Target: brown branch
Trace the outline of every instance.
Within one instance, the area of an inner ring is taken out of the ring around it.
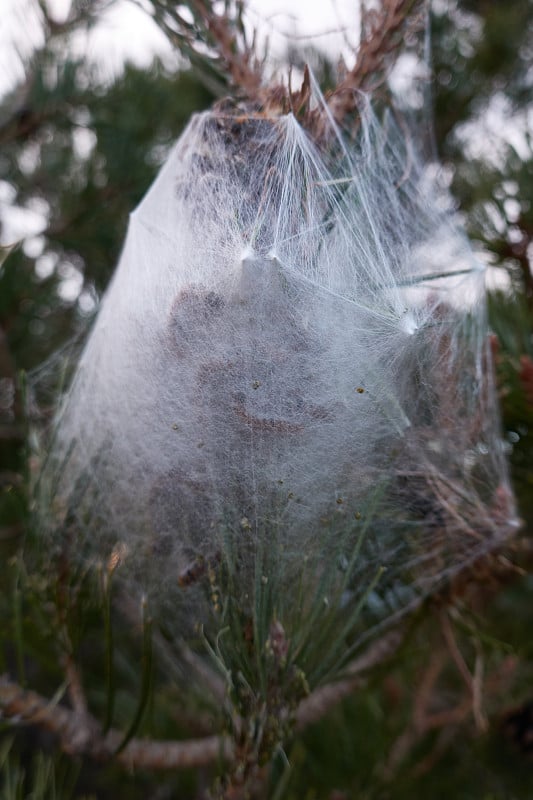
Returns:
[[[89,26],[114,0],[92,0],[80,6],[73,4],[64,21],[57,21],[51,14],[47,4],[44,0],[37,0],[40,12],[40,22],[44,36],[44,42],[34,52],[25,65],[26,76],[23,83],[18,85],[7,102],[7,108],[3,107],[0,122],[0,146],[16,141],[25,141],[42,130],[44,126],[62,111],[56,105],[47,104],[46,109],[32,109],[32,98],[36,77],[42,70],[41,58],[50,50],[52,43],[67,37],[82,25]]]
[[[427,668],[422,675],[414,695],[414,710],[410,723],[393,745],[384,768],[384,774],[387,780],[392,781],[400,765],[415,747],[429,732],[438,731],[435,746],[427,756],[412,769],[413,776],[420,776],[429,770],[452,742],[461,726],[472,716],[478,733],[486,732],[488,728],[488,720],[481,711],[482,699],[481,693],[483,688],[487,698],[506,696],[517,667],[517,660],[513,657],[507,657],[487,678],[482,687],[479,654],[476,660],[476,670],[473,678],[474,686],[472,692],[468,685],[454,707],[431,711],[431,707],[438,697],[438,681],[444,669],[447,665],[450,653],[447,640],[444,636],[446,646],[435,647]]]
[[[233,84],[236,88],[245,92],[248,97],[253,98],[259,96],[262,82],[262,76],[258,61],[252,49],[246,47],[244,43],[239,43],[230,20],[225,14],[218,14],[207,8],[202,0],[194,0],[194,4],[198,11],[205,21],[207,30],[214,40],[227,72],[231,78]]]
[[[190,9],[194,18],[194,24],[183,18],[179,10],[166,0],[151,0],[155,20],[175,46],[198,66],[209,63],[235,93],[249,102],[256,111],[260,109],[268,115],[285,114],[292,110],[317,141],[321,141],[327,127],[327,117],[329,112],[337,123],[341,123],[357,110],[357,91],[370,92],[383,84],[403,45],[406,35],[420,31],[425,25],[425,13],[419,12],[424,6],[425,0],[382,0],[379,10],[362,10],[362,38],[356,54],[356,63],[350,71],[340,70],[336,86],[327,96],[328,112],[323,108],[312,109],[310,104],[309,73],[305,73],[302,87],[296,92],[286,88],[276,83],[264,85],[262,71],[263,64],[256,52],[255,37],[249,45],[237,18],[226,10],[216,13],[210,0],[191,0]],[[206,44],[213,55],[209,56],[205,51]]]
[[[520,364],[519,379],[528,405],[533,408],[533,359],[528,355],[524,354],[520,356]]]
[[[335,121],[340,124],[357,109],[356,91],[372,91],[384,82],[391,67],[394,63],[407,32],[419,30],[424,25],[424,15],[414,13],[417,8],[422,5],[422,0],[383,0],[380,10],[362,10],[362,38],[357,51],[356,63],[328,96],[328,105]]]
[[[349,665],[345,672],[346,677],[336,682],[317,689],[301,703],[296,713],[296,730],[300,730],[324,716],[332,707],[340,702],[362,685],[365,673],[374,668],[382,665],[395,654],[405,639],[409,629],[409,620],[425,600],[421,599],[413,606],[403,625],[399,625],[372,643],[364,653]],[[494,586],[486,586],[485,572],[478,576],[476,570],[479,561],[474,561],[458,571],[449,584],[432,598],[436,609],[441,605],[448,607],[464,594],[472,582],[487,594],[487,589],[494,593]],[[455,662],[469,688],[470,701],[474,695],[479,703],[480,686],[474,684],[482,678],[478,675],[474,680],[463,661],[463,669],[459,668],[462,657],[456,645],[453,649],[453,633],[451,640],[446,639]],[[501,582],[512,578],[519,574],[514,564],[501,560],[497,551],[491,556],[483,556],[478,560],[483,564],[488,557],[493,572],[497,574]],[[445,609],[440,614],[444,621],[444,636],[451,631],[446,629]],[[481,710],[476,706],[477,719],[482,720]],[[431,695],[431,685],[426,694]]]
[[[22,105],[11,113],[7,120],[0,125],[0,145],[4,146],[14,141],[23,142],[27,140],[42,129],[48,122],[54,118],[54,110],[57,114],[58,109],[48,108],[46,112],[40,111],[35,111],[25,105]]]
[[[391,780],[394,776],[398,767],[404,760],[425,730],[427,714],[427,710],[431,702],[436,684],[441,674],[445,664],[442,649],[437,649],[432,654],[427,666],[418,680],[418,685],[413,696],[413,711],[410,723],[396,740],[391,748],[383,770],[383,774],[387,780]]]
[[[403,626],[394,629],[377,640],[358,658],[349,665],[346,671],[347,677],[334,683],[326,685],[316,690],[301,702],[296,713],[296,730],[300,730],[324,716],[330,709],[348,696],[363,683],[363,675],[371,669],[381,665],[395,654],[404,640],[407,633],[407,626]]]
[[[57,735],[64,752],[100,760],[115,758],[120,763],[131,768],[136,767],[150,769],[175,769],[204,766],[221,759],[231,763],[235,757],[234,745],[229,737],[218,735],[178,742],[134,738],[119,754],[115,755],[124,735],[116,730],[111,730],[104,735],[101,726],[84,708],[84,703],[77,702],[78,710],[71,710],[56,702],[51,702],[35,692],[23,689],[3,675],[0,679],[0,710],[3,717],[19,724],[36,725]],[[317,690],[301,703],[296,714],[296,730],[300,730],[320,718],[362,683],[364,673],[384,662],[396,652],[405,637],[406,628],[399,628],[389,632],[377,641],[361,656],[353,661],[346,671],[347,678]]]
[[[53,733],[58,737],[64,752],[74,755],[80,755],[99,760],[115,758],[117,762],[129,768],[160,769],[180,769],[205,766],[222,759],[230,763],[234,757],[233,743],[226,736],[213,736],[182,741],[158,741],[140,738],[133,738],[120,753],[115,754],[123,739],[123,733],[113,729],[104,735],[98,722],[91,715],[86,715],[86,728],[80,737],[80,715],[57,703],[52,702],[32,691],[24,690],[3,675],[0,679],[0,708],[3,717],[17,724],[36,725]],[[88,728],[89,736],[85,736]]]
[[[524,291],[529,311],[533,310],[533,274],[531,268],[531,262],[529,254],[531,244],[533,240],[533,226],[522,214],[513,226],[516,232],[520,234],[518,241],[510,241],[505,239],[489,244],[494,253],[503,261],[510,259],[518,262],[520,269],[524,287]]]
[[[418,731],[423,729],[429,706],[431,701],[435,686],[443,670],[445,663],[442,650],[436,649],[431,656],[429,662],[420,679],[414,698],[412,719],[414,728]]]
[[[471,675],[458,648],[450,628],[445,609],[465,595],[472,584],[486,597],[495,591],[495,585],[487,585],[485,569],[478,575],[477,568],[481,565],[497,576],[499,586],[523,573],[512,563],[503,558],[496,549],[491,555],[483,556],[459,570],[447,585],[431,599],[434,607],[441,610],[441,620],[444,619],[443,633],[451,655],[468,689],[468,704],[481,730],[485,727],[485,719],[481,709],[481,664],[477,664],[476,675]],[[421,598],[413,607],[403,625],[399,625],[372,643],[365,652],[348,666],[345,672],[345,678],[317,689],[301,703],[296,712],[295,729],[300,730],[317,721],[331,709],[363,684],[365,673],[383,664],[394,656],[405,639],[409,630],[409,621],[425,600]],[[435,664],[428,677],[428,686],[420,686],[421,697],[415,726],[421,731],[425,728],[426,707],[429,703],[433,687],[443,666]],[[531,554],[532,542],[520,539],[517,545],[526,556]]]
[[[82,683],[80,673],[70,652],[64,657],[64,665],[68,688],[69,697],[74,711],[80,716],[86,716],[88,713],[88,707]]]
[[[197,67],[207,86],[217,94],[225,93],[229,87],[235,95],[249,99],[255,104],[262,104],[268,96],[263,87],[262,64],[256,53],[255,34],[249,45],[240,21],[240,5],[238,1],[232,10],[227,4],[221,12],[214,11],[212,0],[190,0],[188,7],[194,21],[184,17],[179,6],[168,0],[150,0],[154,20],[175,47]],[[144,7],[138,0],[134,0],[140,7]],[[211,66],[211,71],[205,71],[207,66]]]
[[[462,678],[469,693],[473,694],[473,680],[469,669],[457,644],[449,618],[447,610],[444,610],[440,616],[440,623],[442,632],[450,654],[456,666],[458,671]]]
[[[237,747],[228,735],[215,735],[181,741],[158,741],[140,738],[133,739],[118,753],[124,734],[112,729],[105,734],[97,720],[84,710],[84,700],[70,698],[78,710],[70,710],[56,700],[49,701],[35,692],[23,689],[5,676],[0,676],[0,715],[16,724],[36,725],[55,734],[59,739],[64,752],[100,760],[112,759],[129,768],[174,769],[206,766],[220,759],[232,764],[237,757]],[[381,666],[396,654],[410,629],[409,618],[404,623],[384,634],[346,668],[343,679],[317,689],[301,703],[295,713],[294,728],[296,732],[317,721],[364,683],[365,674],[371,670]],[[429,730],[460,725],[471,712],[484,722],[481,713],[481,671],[478,663],[474,676],[463,674],[469,691],[459,704],[451,710],[430,713],[429,708],[442,665],[438,660],[430,667],[428,675],[419,688],[419,702],[408,737],[398,748],[400,757]],[[510,666],[506,664],[502,674],[498,670],[485,681],[485,692],[494,693],[506,677]],[[445,591],[433,600],[438,609],[441,602],[447,605],[463,593],[457,590],[455,594]],[[506,562],[499,565],[502,575],[508,579],[519,574],[514,565]],[[531,554],[531,541],[519,540],[519,544],[527,556]],[[464,571],[477,581],[470,564]],[[235,730],[238,735],[242,727],[238,719]],[[70,676],[76,685],[78,675]]]
[[[23,689],[5,676],[0,677],[0,715],[16,724],[35,725],[53,733],[58,737],[64,752],[73,755],[81,755],[98,760],[115,759],[128,768],[163,769],[178,769],[205,766],[221,759],[231,763],[235,757],[234,742],[227,736],[217,735],[183,741],[158,741],[138,738],[132,739],[120,753],[116,754],[124,734],[113,729],[104,734],[100,725],[87,710],[84,697],[78,691],[79,675],[68,670],[70,696],[76,710],[71,710],[32,691]],[[405,629],[395,629],[375,643],[348,667],[345,679],[317,690],[302,702],[296,714],[296,729],[300,730],[320,718],[361,684],[363,673],[382,663],[395,653],[405,636]]]
[[[205,687],[215,702],[223,706],[227,698],[226,684],[220,675],[216,672],[199,656],[190,648],[184,640],[180,640],[177,644],[177,649],[180,659],[188,669],[190,673],[195,676],[195,681]],[[118,599],[118,608],[133,627],[139,627],[138,609],[128,596],[122,592]],[[159,630],[153,630],[153,637],[158,651],[170,665],[176,657],[176,651],[171,647]]]
[[[92,733],[92,727],[85,695],[80,674],[77,666],[70,652],[64,657],[64,667],[67,680],[67,689],[70,702],[77,717],[78,723],[77,733],[80,742],[90,740]]]

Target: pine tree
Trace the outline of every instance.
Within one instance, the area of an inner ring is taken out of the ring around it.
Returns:
[[[198,0],[182,8],[162,0],[150,2],[154,18],[193,66],[193,71],[170,74],[158,63],[148,72],[130,66],[111,86],[98,86],[83,64],[62,57],[57,43],[89,19],[82,3],[63,26],[45,16],[46,42],[26,67],[26,81],[4,100],[0,131],[2,171],[14,204],[44,210],[44,230],[10,253],[0,268],[0,527],[3,559],[0,703],[7,728],[0,741],[2,797],[196,797],[348,798],[361,797],[529,797],[527,755],[531,723],[527,569],[530,562],[533,352],[531,342],[531,140],[527,125],[532,4],[516,1],[501,8],[487,2],[435,3],[432,20],[436,144],[471,236],[482,244],[508,283],[490,297],[493,348],[515,486],[525,524],[518,538],[424,600],[415,613],[369,644],[334,682],[308,687],[306,674],[284,666],[289,644],[282,623],[268,616],[276,591],[265,582],[257,589],[265,616],[264,695],[237,679],[254,659],[254,636],[237,608],[217,637],[201,636],[186,648],[147,603],[135,604],[120,589],[120,550],[109,560],[88,565],[42,552],[29,512],[29,485],[35,472],[28,435],[28,379],[23,377],[85,328],[118,257],[129,213],[142,196],[192,111],[210,105],[215,92],[241,94],[250,107],[297,113],[315,137],[321,137],[321,123],[309,101],[309,78],[297,92],[265,89],[261,65],[242,24],[242,3],[226,3],[223,14]],[[373,90],[382,108],[390,102],[386,78],[405,45],[416,48],[423,16],[417,3],[389,0],[379,12],[366,14],[364,37],[354,69],[340,77],[329,108],[343,124],[354,112],[351,89]],[[215,553],[208,562],[193,561],[179,579],[185,588],[203,585],[213,605],[230,603],[237,592]],[[504,143],[495,159],[490,148],[473,157],[477,129],[467,126],[500,101],[513,119],[513,144]],[[37,398],[41,420],[58,390],[58,369],[39,371]],[[336,642],[323,633],[330,618],[324,609],[311,607],[317,663]],[[75,549],[76,529],[67,519],[67,536]]]

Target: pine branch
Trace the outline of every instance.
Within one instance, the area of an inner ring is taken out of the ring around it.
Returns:
[[[154,20],[171,42],[191,63],[201,74],[209,88],[219,95],[227,93],[228,89],[235,95],[257,100],[262,96],[262,64],[256,53],[255,38],[248,42],[242,20],[244,1],[225,2],[223,12],[216,12],[212,0],[194,0],[178,5],[170,0],[151,0],[152,14]],[[184,16],[183,5],[190,14]]]
[[[204,76],[212,89],[214,74],[218,75],[217,90],[219,94],[229,89],[233,94],[270,113],[286,113],[291,109],[319,141],[324,133],[324,109],[310,109],[309,75],[306,69],[302,87],[294,92],[278,84],[265,85],[262,73],[263,61],[256,52],[256,37],[249,43],[246,38],[242,17],[245,7],[244,2],[226,3],[222,12],[216,12],[210,0],[191,0],[185,5],[192,16],[192,22],[185,18],[179,7],[168,0],[151,0],[154,19],[173,44]],[[379,9],[362,9],[362,38],[356,54],[356,62],[352,70],[339,76],[337,86],[326,96],[329,110],[336,122],[341,124],[357,110],[357,91],[371,92],[383,84],[400,51],[406,35],[419,31],[425,26],[424,0],[383,0]]]
[[[338,84],[328,97],[328,106],[336,122],[340,124],[357,109],[357,92],[371,92],[383,84],[398,55],[407,33],[414,33],[425,27],[424,0],[383,0],[381,8],[369,10],[362,7],[362,37],[357,52],[355,65]]]
[[[179,769],[204,766],[222,760],[231,765],[237,756],[234,742],[229,736],[217,735],[182,741],[159,741],[133,737],[122,750],[117,752],[124,740],[124,733],[113,729],[105,733],[99,723],[85,708],[84,702],[77,701],[78,710],[70,710],[56,700],[50,701],[36,692],[23,689],[6,676],[0,676],[0,715],[16,724],[36,725],[57,735],[64,752],[73,755],[83,755],[96,760],[115,760],[128,768],[165,769]],[[335,706],[363,685],[366,673],[384,665],[396,654],[408,635],[413,615],[370,644],[366,650],[346,667],[343,678],[336,682],[318,688],[302,701],[296,710],[294,730],[298,732],[321,719]],[[519,568],[496,551],[479,559],[466,567],[433,600],[434,607],[441,609],[452,604],[462,597],[480,594],[485,602],[502,584],[522,574]],[[526,540],[513,545],[516,553],[526,557],[531,556],[531,542]],[[475,692],[470,691],[469,710],[476,704]],[[424,602],[422,598],[412,610],[413,614]],[[491,583],[486,580],[487,574],[496,579]],[[235,729],[238,736],[242,731],[239,723]],[[80,679],[76,672],[74,684]]]
[[[34,725],[58,736],[63,752],[72,755],[81,755],[97,760],[108,760],[114,758],[119,763],[129,768],[162,769],[181,769],[204,766],[222,759],[227,762],[233,762],[235,755],[233,743],[229,737],[220,735],[182,741],[158,741],[134,737],[120,753],[116,752],[123,738],[123,733],[113,729],[104,734],[100,725],[95,718],[86,711],[71,710],[53,700],[48,699],[33,691],[23,689],[6,676],[1,676],[0,681],[0,711],[2,716],[16,724]],[[363,674],[388,660],[399,648],[406,636],[406,627],[393,630],[379,640],[349,666],[344,680],[318,689],[301,703],[296,714],[296,730],[300,730],[317,721],[362,684]]]
[[[332,708],[362,686],[365,674],[372,670],[382,666],[396,654],[406,639],[417,612],[425,602],[421,596],[401,625],[396,626],[370,644],[366,650],[345,668],[343,679],[317,689],[299,704],[296,714],[296,730],[300,730],[322,718]],[[440,610],[443,619],[443,609],[451,607],[461,599],[485,606],[490,598],[505,585],[524,575],[524,570],[512,561],[508,560],[498,547],[492,552],[482,556],[465,566],[433,597],[432,603],[435,608]],[[532,541],[526,538],[513,541],[509,549],[521,563],[530,565],[533,551]],[[467,681],[472,697],[474,693],[473,680],[469,674]],[[452,656],[457,664],[460,659],[456,646]],[[447,630],[450,641],[452,636]]]
[[[39,21],[45,41],[33,53],[24,65],[25,79],[15,87],[0,108],[0,145],[5,145],[13,141],[23,142],[41,131],[47,123],[65,112],[59,101],[48,103],[46,110],[41,109],[37,110],[32,107],[34,100],[32,96],[37,77],[43,68],[43,60],[55,48],[59,51],[65,51],[64,43],[70,35],[83,28],[89,29],[106,9],[111,6],[114,0],[94,0],[90,3],[72,3],[66,18],[61,21],[56,20],[44,0],[35,0],[35,5],[39,10]]]
[[[296,729],[300,730],[322,718],[329,710],[351,694],[363,684],[363,674],[371,669],[381,665],[395,654],[403,642],[407,633],[407,627],[403,626],[392,630],[374,643],[358,658],[349,665],[346,671],[347,677],[335,683],[329,684],[314,691],[311,695],[301,702],[296,714]]]
[[[158,741],[134,737],[119,754],[115,754],[123,738],[123,733],[113,729],[104,735],[98,722],[89,714],[85,715],[81,726],[79,713],[47,699],[35,692],[23,689],[3,675],[0,679],[0,708],[3,717],[17,724],[35,725],[53,733],[59,738],[63,751],[71,755],[81,755],[97,760],[107,760],[114,757],[117,762],[129,768],[159,769],[181,769],[205,766],[220,759],[231,762],[235,756],[231,740],[224,736],[212,736],[182,741]]]
[[[252,96],[260,90],[262,79],[260,64],[253,50],[247,46],[243,36],[240,41],[237,37],[235,24],[232,25],[225,14],[217,14],[206,6],[202,0],[195,0],[195,4],[206,25],[209,34],[217,44],[226,71],[230,77],[233,85],[243,90],[247,95]]]

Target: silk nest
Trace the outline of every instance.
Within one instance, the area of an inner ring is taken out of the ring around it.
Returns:
[[[474,254],[438,176],[438,167],[420,162],[407,129],[391,114],[378,118],[365,98],[360,99],[356,135],[344,135],[330,120],[318,146],[293,115],[271,117],[221,108],[193,117],[140,206],[132,213],[123,253],[67,392],[61,399],[39,483],[42,534],[57,550],[66,547],[80,562],[120,560],[125,583],[163,599],[171,614],[188,605],[195,594],[187,589],[199,564],[234,563],[242,585],[253,591],[259,553],[268,552],[290,603],[299,579],[318,580],[328,562],[351,576],[341,602],[351,604],[365,591],[369,627],[403,612],[466,566],[498,546],[515,529],[515,513],[501,438],[486,318],[485,269]],[[367,590],[377,569],[383,576]]]

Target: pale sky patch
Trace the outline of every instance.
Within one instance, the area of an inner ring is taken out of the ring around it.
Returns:
[[[250,28],[257,28],[259,41],[264,45],[267,40],[273,61],[282,59],[290,44],[311,45],[335,60],[342,54],[349,64],[358,38],[358,1],[353,0],[250,0],[247,17]],[[164,35],[152,19],[140,8],[146,0],[114,0],[102,14],[96,26],[88,32],[80,30],[70,37],[69,47],[74,54],[87,60],[102,81],[111,80],[119,74],[127,61],[146,68],[155,57],[161,58],[170,68],[178,66],[179,59]],[[41,15],[36,0],[2,0],[2,13],[0,23],[0,95],[23,78],[23,62],[44,42]],[[72,0],[48,0],[47,4],[53,18],[60,23],[66,18]]]

